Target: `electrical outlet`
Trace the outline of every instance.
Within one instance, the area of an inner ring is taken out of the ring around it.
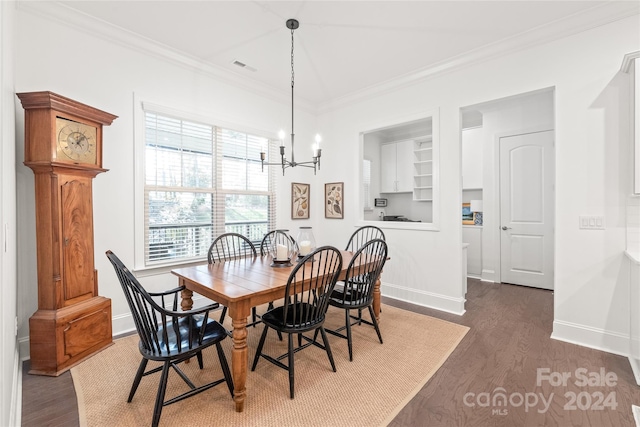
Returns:
[[[579,229],[601,230],[605,230],[605,222],[603,216],[579,216]]]

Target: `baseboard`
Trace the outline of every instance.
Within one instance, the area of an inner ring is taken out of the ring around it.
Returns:
[[[21,361],[29,360],[30,358],[30,349],[29,336],[25,336],[27,337],[22,337],[18,338],[18,346],[19,356]]]
[[[628,357],[629,353],[629,336],[624,334],[614,333],[601,329],[589,327],[582,325],[569,322],[557,321],[553,322],[553,331],[550,338],[570,343],[623,356]]]
[[[127,333],[131,331],[135,331],[135,324],[131,312],[126,314],[119,315],[112,317],[112,332],[113,336],[118,336]]]
[[[629,361],[637,384],[640,385],[640,360],[637,359],[629,355],[628,359]]]
[[[22,400],[22,363],[20,359],[19,347],[17,345],[14,357],[14,372],[10,413],[10,426],[21,426]]]
[[[497,282],[497,275],[495,271],[496,270],[488,269],[483,269],[482,272],[481,277],[482,281],[491,282]]]
[[[464,315],[466,298],[456,298],[448,296],[387,283],[383,283],[381,286],[382,295],[398,300],[450,313],[458,315]]]

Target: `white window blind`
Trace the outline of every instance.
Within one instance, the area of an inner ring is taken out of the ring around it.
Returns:
[[[274,172],[270,170],[261,171],[259,154],[262,148],[270,147],[270,151],[274,149],[267,138],[145,111],[145,185],[144,196],[145,266],[172,264],[206,259],[208,249],[215,237],[225,232],[234,232],[245,235],[258,245],[265,233],[275,226],[275,196],[273,192]]]

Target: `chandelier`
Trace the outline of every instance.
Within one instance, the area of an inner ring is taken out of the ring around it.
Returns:
[[[313,146],[313,156],[312,160],[303,162],[296,162],[294,155],[294,140],[295,136],[294,131],[294,30],[299,28],[299,22],[295,19],[290,19],[286,21],[286,25],[291,31],[291,136],[291,158],[289,161],[285,155],[285,148],[284,144],[285,134],[283,130],[279,130],[280,148],[281,162],[277,163],[273,163],[265,162],[266,155],[263,150],[260,154],[262,166],[262,171],[264,171],[264,165],[278,165],[282,167],[284,177],[285,168],[300,166],[314,168],[314,175],[320,168],[321,149],[320,146],[321,139],[319,134],[315,136],[315,143]]]

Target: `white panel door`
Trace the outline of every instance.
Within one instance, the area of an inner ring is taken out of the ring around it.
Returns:
[[[554,203],[553,186],[554,174],[553,131],[534,133],[500,138],[500,184],[501,282],[523,285],[553,290],[554,254],[553,221]]]

